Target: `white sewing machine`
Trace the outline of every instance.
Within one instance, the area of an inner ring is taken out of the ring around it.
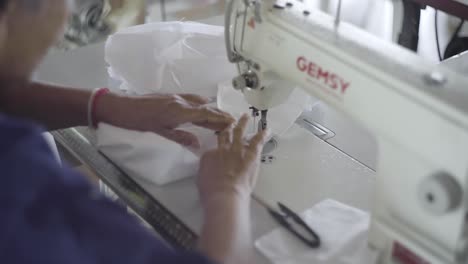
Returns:
[[[379,39],[362,30],[315,9],[310,9],[303,1],[245,0],[228,1],[226,19],[226,40],[229,59],[239,67],[240,75],[234,79],[233,84],[236,89],[242,90],[247,101],[258,110],[266,110],[285,101],[295,84],[361,123],[375,134],[379,146],[379,158],[369,244],[382,252],[379,263],[466,263],[468,259],[468,180],[468,78],[454,72],[445,66],[431,64],[410,51]],[[267,126],[267,111],[263,111],[263,125]]]

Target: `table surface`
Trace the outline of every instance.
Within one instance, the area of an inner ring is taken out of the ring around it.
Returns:
[[[375,178],[372,170],[362,162],[365,158],[354,158],[333,145],[333,140],[325,141],[315,136],[303,127],[296,124],[278,140],[278,148],[272,153],[276,158],[275,163],[262,166],[258,184],[255,193],[256,200],[252,203],[253,234],[256,239],[266,234],[278,226],[266,211],[264,204],[273,205],[280,201],[300,212],[327,198],[331,198],[364,210],[369,210],[371,206],[372,185]],[[202,213],[195,184],[193,178],[180,181],[164,186],[157,186],[146,181],[125,173],[103,155],[92,145],[93,135],[85,128],[77,128],[53,133],[56,139],[73,153],[84,163],[91,167],[101,179],[105,182],[136,212],[143,218],[165,239],[173,245],[191,248],[194,244],[202,224]],[[36,75],[37,80],[63,84],[75,87],[85,88],[104,87],[109,85],[104,57],[104,44],[101,43],[66,53],[58,52],[51,54],[45,59]],[[359,128],[344,126],[343,131],[351,130],[356,135],[341,133],[338,125],[334,142],[345,142],[349,135],[358,136],[364,134]],[[341,117],[327,118],[333,111],[323,107],[314,114],[325,120],[333,120],[338,124]],[[256,251],[256,263],[268,263],[268,260]],[[367,135],[360,140],[367,142]]]

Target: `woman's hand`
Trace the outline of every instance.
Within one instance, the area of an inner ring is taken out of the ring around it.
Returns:
[[[249,118],[245,114],[235,127],[231,126],[223,131],[219,136],[217,149],[208,152],[202,157],[199,171],[198,186],[204,213],[204,221],[198,245],[199,250],[210,258],[219,263],[252,263],[253,248],[252,241],[250,217],[250,196],[257,180],[262,148],[266,139],[266,132],[260,132],[248,141],[245,137],[245,131]]]
[[[218,138],[218,148],[209,152],[205,153],[201,160],[198,181],[198,186],[203,205],[207,206],[211,201],[226,197],[230,198],[234,197],[249,200],[254,187],[256,183],[260,161],[260,155],[267,136],[267,131],[260,132],[249,140],[245,139],[245,130],[250,117],[243,115],[235,127],[232,126],[222,131]]]
[[[189,146],[197,148],[200,144],[196,136],[179,128],[177,127],[187,123],[191,123],[215,131],[222,131],[236,120],[229,114],[212,107],[205,105],[211,101],[207,98],[196,95],[188,94],[157,94],[148,96],[136,97],[128,97],[109,94],[102,97],[97,105],[96,112],[96,117],[98,121],[108,123],[123,128],[141,131],[151,131],[185,146]]]

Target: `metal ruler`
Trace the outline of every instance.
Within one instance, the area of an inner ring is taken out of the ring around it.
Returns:
[[[59,143],[84,164],[94,171],[100,179],[116,193],[126,204],[155,229],[155,231],[173,247],[187,249],[193,249],[198,236],[166,208],[147,192],[137,183],[133,179],[120,169],[107,158],[92,145],[94,135],[87,127],[80,127],[56,131],[52,133],[54,137]]]

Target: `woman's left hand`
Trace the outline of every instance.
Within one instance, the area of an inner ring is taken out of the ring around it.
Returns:
[[[113,94],[107,94],[102,97],[97,105],[96,112],[96,117],[98,121],[108,123],[120,127],[133,130],[154,132],[166,138],[176,142],[182,145],[198,148],[200,144],[196,136],[184,130],[178,129],[178,126],[189,123],[215,131],[222,131],[236,121],[231,115],[216,108],[205,105],[210,102],[209,98],[191,94],[156,94],[148,96],[134,97],[121,96]]]

